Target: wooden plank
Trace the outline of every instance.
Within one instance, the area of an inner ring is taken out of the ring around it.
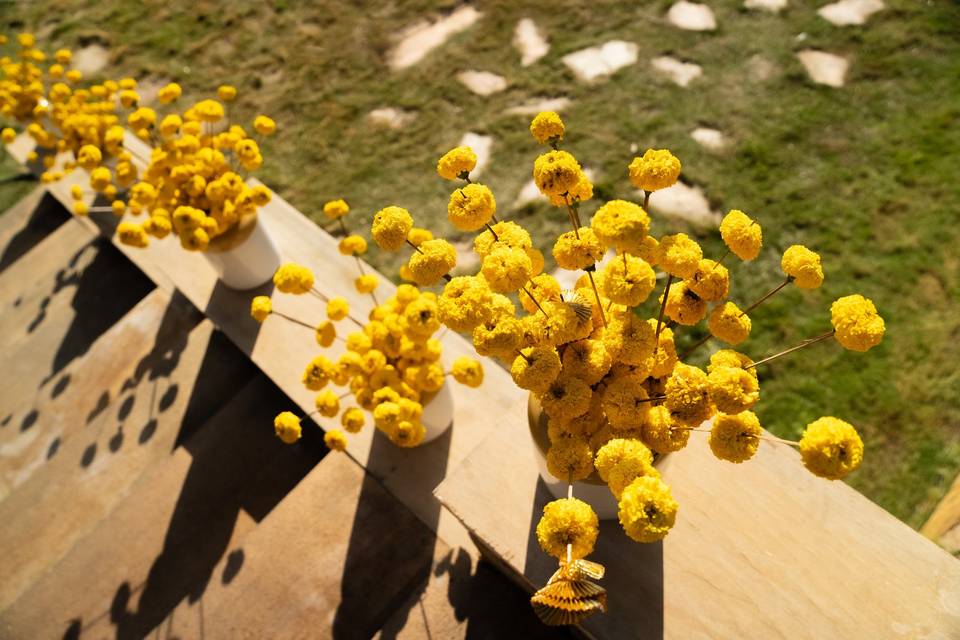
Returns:
[[[54,198],[48,194],[45,186],[39,186],[0,216],[0,273],[4,270],[70,218],[70,216]]]
[[[739,466],[714,459],[706,443],[706,434],[694,433],[687,449],[666,459],[659,468],[680,505],[677,523],[663,543],[642,545],[629,541],[616,521],[603,522],[593,560],[606,565],[609,614],[591,617],[584,628],[599,637],[715,638],[719,637],[810,638],[952,637],[960,636],[960,563],[840,481],[831,483],[804,472],[792,447],[764,442],[755,458]],[[532,589],[543,585],[556,564],[538,548],[534,532],[544,504],[551,499],[538,475],[533,445],[523,427],[510,417],[436,490],[440,500]]]
[[[123,318],[99,338],[87,353],[64,368],[50,390],[35,399],[29,398],[11,413],[7,426],[0,433],[0,500],[25,481],[59,451],[60,444],[83,430],[102,413],[119,408],[116,399],[124,395],[132,381],[142,374],[143,363],[156,356],[157,346],[174,345],[180,336],[171,335],[171,331],[187,331],[202,318],[183,298],[174,300],[165,292],[155,289],[142,300]]]
[[[942,546],[949,552],[953,554],[960,554],[960,475],[958,475],[947,494],[943,497],[930,517],[921,529],[921,533]]]
[[[319,430],[313,429],[310,447],[273,447],[275,437],[269,427],[273,415],[287,400],[264,376],[256,375],[165,460],[145,471],[111,512],[72,547],[68,554],[0,615],[0,633],[6,637],[59,637],[73,625],[88,633],[103,635],[105,625],[114,625],[113,635],[123,638],[144,637],[167,618],[183,599],[196,600],[210,581],[230,580],[231,572],[240,570],[244,538],[325,453]],[[221,559],[232,567],[215,571]]]
[[[180,330],[170,327],[170,342],[157,344],[124,394],[117,396],[111,406],[77,434],[62,441],[56,455],[0,503],[0,521],[17,525],[0,528],[0,576],[0,611],[10,605],[34,581],[67,554],[74,544],[89,532],[119,503],[143,472],[167,459],[177,442],[202,424],[252,371],[245,369],[246,361],[224,339],[216,338],[212,324],[204,320],[189,330],[195,321],[186,313]]]

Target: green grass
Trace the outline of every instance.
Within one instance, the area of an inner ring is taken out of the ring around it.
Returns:
[[[574,105],[563,114],[570,133],[565,146],[598,173],[597,194],[632,198],[625,171],[633,145],[671,148],[684,161],[684,179],[701,186],[716,209],[742,208],[763,223],[766,248],[755,263],[733,266],[732,299],[745,304],[780,280],[779,255],[790,244],[803,243],[822,253],[827,277],[824,288],[809,293],[790,288],[755,312],[753,337],[742,349],[756,358],[828,329],[830,301],[857,291],[875,300],[889,327],[884,343],[867,354],[854,354],[829,342],[763,367],[760,417],[766,428],[790,438],[819,415],[835,415],[857,424],[867,444],[866,462],[848,482],[910,525],[920,526],[960,468],[960,304],[960,258],[957,253],[960,189],[955,178],[960,136],[955,123],[960,112],[960,8],[947,1],[892,0],[863,27],[835,28],[817,16],[813,3],[794,3],[779,17],[743,11],[740,0],[713,3],[720,28],[709,35],[672,29],[663,18],[669,2],[594,3],[477,2],[485,17],[412,68],[393,74],[384,59],[396,32],[435,9],[449,9],[453,2],[399,1],[372,10],[337,0],[307,10],[294,3],[149,2],[147,10],[123,2],[50,0],[17,4],[5,18],[11,27],[19,19],[55,45],[74,46],[98,38],[115,54],[110,74],[127,73],[151,82],[181,81],[190,97],[206,96],[222,81],[242,88],[233,118],[247,120],[261,111],[275,116],[282,129],[265,146],[267,160],[260,177],[315,220],[324,201],[343,196],[353,205],[352,226],[365,226],[378,208],[395,203],[411,209],[419,224],[456,238],[443,213],[450,186],[434,175],[435,160],[469,130],[495,136],[492,164],[482,178],[498,194],[501,213],[527,224],[547,251],[566,216],[539,204],[514,211],[509,205],[528,178],[538,149],[527,132],[527,118],[503,115],[503,110],[534,96],[568,96]],[[560,60],[565,53],[616,38],[636,42],[641,62],[596,87],[576,84]],[[848,86],[838,90],[811,84],[793,54],[809,46],[851,57]],[[532,17],[551,38],[551,54],[531,67],[521,68],[510,42],[514,25],[521,17]],[[665,53],[703,65],[704,77],[685,90],[650,74],[645,61]],[[472,95],[454,79],[455,72],[470,68],[494,71],[510,79],[509,89],[488,99]],[[402,132],[376,128],[364,118],[370,109],[390,105],[416,111],[417,119]],[[708,155],[688,135],[699,125],[715,126],[734,138],[735,148],[723,156]],[[723,252],[718,234],[657,219],[654,232],[694,232],[710,256]],[[757,56],[774,70],[769,80],[752,79]],[[396,257],[373,257],[381,268],[396,268]],[[599,203],[584,205],[588,216]]]

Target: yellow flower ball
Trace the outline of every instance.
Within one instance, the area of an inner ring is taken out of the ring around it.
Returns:
[[[347,448],[348,442],[344,433],[337,429],[333,429],[326,432],[324,436],[324,442],[327,447],[333,451],[343,451]]]
[[[656,286],[656,276],[652,267],[645,261],[637,257],[621,255],[617,258],[609,261],[602,272],[601,285],[602,293],[614,303],[632,307],[636,307],[644,302]]]
[[[503,246],[520,249],[532,249],[532,240],[530,234],[522,227],[513,221],[501,221],[492,225],[492,230],[487,230],[477,234],[474,240],[474,249],[481,258],[486,257],[492,250]]]
[[[575,498],[555,500],[545,505],[542,516],[536,528],[537,539],[542,549],[552,556],[566,562],[568,544],[571,549],[571,559],[581,559],[592,553],[599,530],[599,520],[590,505]]]
[[[299,295],[307,293],[313,288],[314,278],[312,271],[306,267],[292,263],[286,263],[277,269],[273,277],[273,281],[278,290],[284,293]],[[175,220],[177,215],[175,211]]]
[[[338,200],[329,201],[324,204],[323,209],[325,216],[329,219],[333,220],[341,218],[349,213],[349,205],[342,199],[336,199]]]
[[[838,298],[831,306],[831,320],[835,330],[835,338],[844,348],[855,351],[864,352],[877,345],[881,342],[885,332],[885,324],[872,301],[858,294]]]
[[[471,183],[462,188],[454,190],[451,194],[447,208],[449,221],[458,229],[465,231],[475,231],[484,227],[496,213],[496,202],[492,192],[487,186],[477,183]]]
[[[593,186],[586,174],[581,169],[576,183],[568,192],[559,194],[552,194],[548,196],[550,202],[553,206],[560,207],[566,207],[567,205],[588,200],[593,197]]]
[[[478,387],[482,384],[484,375],[482,364],[477,360],[464,356],[460,356],[453,361],[451,373],[455,380],[459,383],[472,388]]]
[[[315,338],[318,344],[322,347],[327,348],[331,346],[336,338],[336,327],[330,320],[324,320],[318,324],[315,330]]]
[[[736,463],[741,463],[753,457],[758,448],[762,431],[759,420],[752,411],[744,411],[733,415],[725,413],[717,414],[712,427],[709,438],[709,445],[716,458]]]
[[[491,305],[493,300],[492,293],[486,281],[482,277],[468,276],[453,277],[446,285],[438,301],[439,317],[442,323],[457,332],[471,332],[480,324],[488,320],[492,315]]]
[[[707,259],[701,259],[695,272],[687,281],[688,286],[702,299],[706,301],[716,301],[727,297],[729,290],[729,272],[724,266],[713,260]]]
[[[719,227],[722,239],[729,249],[742,260],[749,261],[756,258],[762,246],[762,231],[761,226],[742,211],[734,209],[725,216]]]
[[[316,357],[307,365],[302,376],[302,382],[307,389],[313,391],[320,391],[329,382],[331,377],[336,373],[336,367],[329,359],[322,355]]]
[[[356,433],[360,431],[365,424],[365,414],[361,409],[354,407],[345,410],[341,417],[341,424],[349,433]]]
[[[78,216],[87,216],[89,213],[89,208],[87,204],[81,200],[76,200],[73,205],[73,213]]]
[[[707,370],[711,372],[718,367],[735,367],[742,368],[755,377],[757,377],[756,368],[745,369],[745,367],[753,364],[753,360],[747,356],[731,349],[723,349],[717,351],[711,355]]]
[[[437,171],[440,177],[448,180],[465,179],[475,167],[477,162],[477,157],[470,147],[460,146],[449,151],[440,158],[437,165]]]
[[[609,481],[610,472],[618,465],[626,461],[638,461],[642,464],[653,465],[653,455],[649,448],[638,440],[617,438],[609,441],[598,450],[595,459],[595,467],[601,479],[605,482]]]
[[[759,387],[757,378],[740,367],[716,367],[707,375],[710,387],[710,397],[720,412],[731,414],[737,414],[753,407],[759,401]]]
[[[372,225],[372,235],[375,242],[383,249],[389,251],[399,250],[406,242],[408,234],[413,226],[413,219],[406,209],[395,206],[389,206],[377,212],[374,217]]]
[[[326,309],[327,317],[333,321],[339,321],[345,318],[349,315],[349,303],[344,297],[335,297],[328,301]]]
[[[678,451],[685,447],[689,440],[690,431],[674,421],[668,408],[662,405],[658,405],[650,408],[647,419],[642,428],[642,441],[653,450],[661,454]]]
[[[161,104],[168,104],[179,98],[182,94],[182,90],[179,84],[175,83],[169,83],[158,90],[158,99]]]
[[[338,247],[339,252],[343,255],[350,256],[359,256],[364,254],[367,249],[367,242],[362,236],[356,235],[350,235],[340,240]]]
[[[546,317],[539,313],[533,318],[542,323],[542,332],[540,338],[544,345],[558,346],[585,338],[593,331],[593,322],[591,318],[583,319],[577,312],[575,307],[565,302],[547,302],[541,303],[546,313]],[[577,295],[578,300],[583,304],[582,296]]]
[[[416,283],[422,286],[430,286],[436,284],[444,276],[455,268],[457,257],[456,249],[448,241],[441,239],[435,239],[422,242],[417,251],[413,252],[408,262],[410,273]]]
[[[643,476],[638,478],[623,491],[619,503],[618,518],[626,533],[630,538],[638,542],[655,542],[665,537],[674,524],[678,507],[677,502],[673,499],[669,488],[659,477]]]
[[[590,406],[593,391],[587,383],[574,377],[568,377],[560,375],[547,388],[540,399],[543,410],[548,416],[555,419],[569,421],[586,413]]]
[[[612,365],[612,357],[602,340],[587,339],[569,343],[566,347],[562,356],[563,372],[566,376],[572,376],[583,380],[588,384],[593,385],[600,381],[609,372]]]
[[[715,337],[731,345],[736,345],[742,342],[749,336],[752,326],[749,316],[745,314],[733,302],[727,302],[715,307],[710,313],[708,320],[708,327],[711,334]]]
[[[690,326],[697,324],[706,316],[708,309],[707,303],[691,290],[685,281],[671,286],[665,307],[665,314],[673,321],[683,325]]]
[[[275,433],[285,444],[292,444],[301,438],[301,428],[300,419],[294,414],[288,411],[284,411],[277,415],[274,421]]]
[[[623,200],[613,200],[600,207],[595,214],[591,222],[591,227],[604,245],[615,247],[618,252],[636,253],[641,250],[643,243],[649,232],[650,219],[647,213],[637,204]]]
[[[223,105],[216,101],[208,99],[201,101],[194,105],[193,109],[198,119],[202,122],[217,122],[223,118],[225,114]],[[121,99],[123,98],[121,93]]]
[[[821,264],[820,256],[816,253],[801,245],[793,245],[784,252],[781,262],[781,268],[788,277],[792,278],[796,286],[803,289],[814,289],[820,287],[824,279],[824,274]]]
[[[366,294],[372,293],[378,287],[379,281],[376,275],[372,274],[366,274],[356,278],[354,281],[355,288],[359,293]]]
[[[148,245],[148,236],[142,225],[136,223],[124,221],[119,224],[116,231],[118,237],[123,244],[134,247],[143,248]]]
[[[275,121],[267,116],[263,115],[258,115],[254,120],[253,125],[255,130],[262,135],[270,135],[276,131],[277,126]]]
[[[608,421],[613,428],[619,430],[628,430],[642,427],[646,419],[649,407],[648,394],[641,385],[643,381],[643,377],[639,375],[619,375],[608,382],[603,397],[603,409]]]
[[[590,227],[580,227],[577,232],[571,231],[560,234],[553,248],[553,255],[558,265],[563,269],[572,270],[582,269],[592,266],[602,258],[605,250],[602,244]]]
[[[549,196],[561,196],[573,190],[581,180],[582,171],[579,164],[573,156],[567,152],[554,150],[541,155],[535,161],[533,173],[534,182],[543,194]]]
[[[391,430],[388,435],[394,444],[403,448],[412,448],[420,445],[425,437],[425,428],[418,420],[417,422],[406,420],[400,422],[395,429]]]
[[[664,388],[664,393],[666,397],[665,404],[674,419],[685,426],[697,427],[716,412],[710,394],[711,387],[706,373],[696,367],[681,363],[677,363]]]
[[[537,303],[542,304],[549,301],[556,301],[560,299],[561,289],[560,285],[554,277],[548,274],[541,274],[532,278],[530,282],[526,284],[526,291],[521,290],[518,294],[521,305],[525,311],[532,314],[539,312]]]
[[[530,280],[532,269],[532,263],[528,255],[524,250],[501,246],[489,253],[483,260],[481,270],[483,276],[492,291],[499,293],[511,293],[516,291]]]
[[[257,296],[252,299],[250,314],[257,322],[262,323],[272,311],[272,300],[267,296]]]
[[[522,328],[518,320],[512,317],[500,317],[478,325],[474,330],[472,336],[474,348],[480,356],[493,356],[510,359],[519,347],[522,339]]]
[[[440,325],[438,304],[432,296],[423,295],[408,304],[402,315],[402,325],[405,331],[416,340],[425,340],[439,329]]]
[[[578,481],[589,477],[593,472],[593,452],[587,440],[582,438],[563,438],[551,444],[546,457],[547,468],[550,474],[563,481]]]
[[[81,147],[77,155],[77,164],[87,171],[91,171],[97,167],[102,160],[102,154],[100,149],[93,145],[88,144]]]
[[[634,158],[629,167],[629,175],[631,183],[636,187],[648,192],[652,192],[672,186],[677,182],[681,169],[681,162],[669,150],[661,150],[647,149],[643,156]]]
[[[683,233],[672,235],[662,236],[657,247],[656,264],[662,269],[675,277],[683,279],[691,278],[696,272],[702,258],[702,249],[696,242]]]
[[[518,355],[513,361],[510,372],[514,382],[517,386],[538,395],[544,394],[560,374],[562,367],[561,360],[555,348],[549,347],[529,347],[521,350],[522,355]]]
[[[561,140],[564,136],[565,128],[561,118],[556,112],[550,111],[544,111],[536,115],[532,121],[529,129],[534,138],[541,144],[555,144]]]
[[[413,227],[409,233],[407,238],[410,243],[419,248],[423,243],[434,239],[433,233],[428,229]]]
[[[4,144],[9,144],[13,143],[16,138],[16,131],[9,127],[5,127],[7,128],[3,128],[2,133],[0,133],[0,138]]]
[[[224,84],[219,86],[217,90],[217,94],[218,98],[222,101],[227,102],[233,101],[236,97],[237,91],[236,87],[229,85]]]
[[[833,480],[841,479],[859,467],[863,457],[863,443],[855,428],[851,424],[833,417],[822,417],[807,426],[800,441],[800,450],[803,462],[807,469],[818,476]]]

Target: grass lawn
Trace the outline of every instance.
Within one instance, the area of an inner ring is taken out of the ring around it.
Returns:
[[[528,116],[504,115],[504,110],[534,97],[569,97],[572,105],[563,114],[569,133],[565,146],[596,173],[596,198],[583,207],[588,216],[605,197],[634,197],[625,173],[633,145],[671,148],[684,162],[684,179],[703,188],[715,210],[744,209],[764,226],[765,248],[757,262],[733,267],[732,299],[744,305],[781,280],[778,256],[788,245],[802,242],[822,254],[827,277],[823,288],[809,293],[790,288],[753,313],[753,337],[741,349],[757,358],[829,329],[829,302],[857,291],[875,300],[889,330],[883,345],[862,356],[825,343],[762,368],[761,423],[779,436],[797,437],[805,424],[822,415],[835,415],[856,424],[868,448],[863,466],[848,482],[913,527],[921,525],[960,468],[960,271],[957,164],[960,153],[960,6],[946,0],[892,0],[863,27],[834,27],[816,14],[816,3],[794,0],[781,15],[745,11],[740,0],[711,1],[720,28],[714,33],[675,30],[663,18],[670,2],[476,2],[484,17],[413,67],[392,73],[384,61],[398,31],[428,14],[456,6],[449,2],[405,1],[382,3],[325,2],[317,6],[285,1],[217,3],[204,0],[128,3],[115,0],[48,0],[16,3],[4,11],[7,28],[31,27],[52,47],[102,42],[113,54],[108,74],[129,74],[154,85],[178,80],[190,97],[208,97],[220,82],[235,83],[242,91],[231,113],[235,120],[248,120],[261,111],[276,117],[281,129],[266,145],[261,179],[318,221],[323,201],[343,196],[353,205],[352,226],[366,225],[376,210],[389,203],[408,207],[420,225],[455,239],[444,213],[450,187],[434,174],[435,160],[470,130],[495,137],[491,163],[482,178],[498,195],[500,213],[529,227],[546,253],[566,223],[565,213],[540,204],[511,208],[540,150],[527,133]],[[594,86],[577,83],[560,59],[564,54],[615,38],[639,44],[639,63]],[[847,87],[837,89],[811,84],[794,54],[804,48],[821,49],[850,58]],[[549,55],[525,69],[511,43],[515,23],[524,16],[534,19],[552,42]],[[703,66],[703,76],[684,89],[652,73],[648,60],[664,53]],[[508,78],[508,89],[485,99],[471,93],[453,77],[465,68],[492,71]],[[719,233],[657,218],[654,233],[685,231],[696,235],[710,257],[723,253]],[[365,115],[384,105],[411,110],[417,117],[402,131],[373,126]],[[706,153],[688,134],[701,124],[720,129],[734,141],[729,153]],[[373,262],[395,274],[396,257],[373,255]],[[690,343],[703,335],[691,329]]]

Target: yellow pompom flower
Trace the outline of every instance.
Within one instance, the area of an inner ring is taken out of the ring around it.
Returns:
[[[844,348],[855,351],[864,352],[877,345],[881,342],[885,332],[885,324],[872,301],[858,294],[838,298],[831,306],[831,320],[835,330],[835,338]]]
[[[396,206],[389,206],[377,212],[373,218],[372,227],[372,236],[375,242],[383,249],[387,251],[397,251],[405,244],[408,234],[413,226],[413,219],[406,209]]]
[[[710,387],[710,396],[719,411],[728,414],[737,414],[753,407],[759,401],[759,380],[743,369],[738,367],[716,367],[707,375]]]
[[[315,327],[315,338],[317,342],[321,347],[326,348],[330,347],[336,338],[336,327],[330,320],[323,320]]]
[[[337,429],[333,429],[326,432],[324,436],[324,442],[327,447],[333,451],[337,451],[342,452],[347,448],[348,442],[344,433]]]
[[[581,559],[592,553],[599,531],[599,519],[590,505],[575,498],[555,500],[545,505],[542,516],[536,528],[537,539],[542,549],[551,556],[566,561],[568,544],[571,549],[571,559]]]
[[[274,421],[275,433],[285,444],[292,444],[301,438],[301,428],[300,419],[294,414],[288,411],[284,411],[277,415]]]
[[[762,246],[762,230],[759,224],[742,211],[734,209],[727,214],[722,221],[719,228],[723,240],[729,249],[742,260],[749,261],[756,258]]]
[[[699,267],[702,256],[702,249],[696,242],[683,233],[672,235],[667,235],[660,238],[657,248],[656,264],[666,272],[678,278],[684,279],[691,278]]]
[[[752,326],[749,316],[745,314],[733,302],[727,302],[715,307],[710,313],[708,320],[708,327],[711,334],[715,337],[731,345],[736,345],[742,342],[749,336]]]
[[[253,122],[254,129],[261,135],[270,135],[276,131],[277,126],[274,120],[267,116],[263,115],[258,115]]]
[[[532,240],[529,233],[522,227],[513,221],[501,221],[492,225],[492,232],[488,230],[480,233],[474,238],[474,251],[482,258],[498,247],[505,246],[520,249],[532,249]]]
[[[423,243],[434,239],[433,233],[428,229],[414,227],[410,231],[407,238],[410,243],[419,248]]]
[[[575,202],[580,202],[588,200],[593,197],[593,185],[585,173],[581,170],[576,184],[565,193],[559,194],[552,194],[548,196],[550,202],[553,206],[562,207]]]
[[[486,281],[482,277],[468,276],[453,277],[446,285],[438,301],[439,317],[442,323],[457,332],[472,332],[477,326],[490,318],[492,314],[491,304],[493,300],[492,293]]]
[[[491,318],[492,319],[477,326],[474,330],[472,336],[474,347],[477,353],[482,356],[495,356],[507,359],[511,358],[521,344],[522,336],[522,328],[518,320],[512,317]]]
[[[413,252],[408,262],[410,273],[416,283],[422,286],[430,286],[439,282],[442,277],[454,269],[457,258],[456,249],[447,241],[440,238],[422,242],[417,251]]]
[[[448,180],[465,179],[475,167],[477,162],[477,157],[470,147],[460,146],[449,151],[440,158],[437,165],[437,171],[440,177]]]
[[[543,410],[550,418],[567,421],[582,415],[589,409],[592,396],[592,390],[588,384],[582,380],[576,378],[561,375],[552,382],[540,399]]]
[[[595,467],[601,479],[605,482],[609,481],[610,472],[618,465],[627,461],[638,461],[642,464],[653,465],[653,455],[649,448],[638,440],[630,439],[615,438],[603,445],[597,452],[595,460]]]
[[[492,192],[487,186],[477,183],[471,183],[452,192],[447,208],[449,221],[458,229],[465,231],[475,231],[484,227],[496,213],[496,202]]]
[[[159,239],[165,238],[172,230],[172,224],[168,218],[156,215],[152,215],[144,224],[145,231],[150,235]]]
[[[88,144],[81,147],[77,155],[77,164],[84,169],[90,171],[96,168],[102,160],[102,154],[100,149],[93,145]]]
[[[499,293],[511,293],[516,291],[531,279],[532,263],[527,253],[524,250],[503,246],[495,249],[483,259],[481,273],[492,291]]]
[[[272,311],[272,300],[267,296],[257,296],[252,299],[250,315],[258,322],[262,324]]]
[[[148,245],[148,236],[142,225],[136,223],[124,221],[119,224],[116,230],[117,235],[122,243],[128,246],[143,248]]]
[[[478,387],[482,384],[484,375],[482,364],[477,360],[464,356],[460,356],[453,361],[451,373],[455,380],[459,383],[472,388]]]
[[[568,152],[555,150],[541,155],[535,161],[533,173],[534,182],[543,194],[548,196],[562,196],[572,191],[578,184],[581,178],[582,170],[575,158]]]
[[[526,312],[531,313],[537,313],[538,309],[535,303],[541,303],[549,301],[556,301],[560,299],[561,289],[560,285],[554,277],[548,274],[539,274],[531,279],[526,288],[529,294],[525,291],[520,291],[518,295],[521,305]]]
[[[335,417],[339,414],[340,406],[340,402],[336,393],[330,390],[326,390],[319,393],[315,398],[315,405],[318,412],[325,417]]]
[[[565,128],[561,118],[555,111],[544,111],[536,115],[532,121],[529,128],[532,135],[540,144],[555,144],[561,140],[564,136]]]
[[[361,409],[354,407],[345,410],[341,417],[341,424],[349,433],[356,433],[360,431],[365,424],[365,414]]]
[[[217,90],[217,95],[220,100],[224,102],[228,102],[232,101],[236,98],[237,92],[236,86],[228,85],[224,84],[219,86]]]
[[[355,288],[359,293],[368,294],[376,290],[378,286],[379,281],[376,275],[372,274],[366,274],[356,278],[354,281]]]
[[[522,355],[518,355],[513,361],[510,371],[513,380],[517,386],[538,395],[546,393],[549,388],[559,375],[562,368],[561,360],[555,348],[549,347],[531,347],[520,350]]]
[[[0,138],[4,144],[9,144],[13,143],[16,138],[16,131],[9,127],[5,127],[7,128],[3,128],[2,133],[0,133]]]
[[[79,185],[76,184],[71,186],[70,192],[72,200],[81,200],[83,197],[83,188]]]
[[[158,92],[158,99],[161,104],[168,104],[178,99],[182,94],[182,90],[179,84],[175,83],[169,83],[161,88]]]
[[[645,301],[656,286],[655,272],[647,262],[634,256],[621,257],[609,261],[602,272],[601,285],[602,293],[614,303],[632,307],[636,307]]]
[[[709,439],[709,445],[716,458],[736,463],[741,463],[753,457],[757,450],[762,432],[759,420],[752,411],[744,411],[733,415],[725,413],[718,414],[711,429]]]
[[[644,424],[649,407],[647,401],[649,396],[642,386],[643,377],[639,375],[619,375],[607,384],[603,397],[602,406],[608,421],[613,428],[619,430],[627,430],[639,428]]]
[[[863,443],[855,428],[850,424],[834,417],[822,417],[807,426],[800,440],[800,450],[803,462],[807,469],[818,476],[833,480],[841,479],[859,467],[863,457]]]
[[[591,228],[587,227],[580,227],[577,232],[571,231],[560,234],[553,248],[553,255],[558,265],[563,269],[572,270],[582,269],[593,265],[603,257],[604,247]]]
[[[680,450],[686,446],[689,439],[690,431],[675,423],[667,407],[661,405],[651,407],[646,417],[646,421],[642,428],[642,438],[645,444],[658,453],[663,454]]]
[[[804,289],[815,289],[822,285],[824,277],[820,256],[816,253],[801,245],[793,245],[784,252],[781,262],[781,268],[788,277],[792,278],[797,287]]]
[[[284,293],[299,295],[309,292],[313,286],[314,278],[312,271],[306,267],[292,263],[287,263],[278,268],[273,277],[273,281],[278,290]]]
[[[710,394],[710,384],[706,373],[696,367],[681,363],[677,363],[664,388],[664,393],[666,397],[665,404],[674,419],[686,426],[697,427],[714,414],[715,410]]]
[[[438,305],[433,296],[422,295],[408,304],[402,315],[402,326],[409,336],[417,341],[427,339],[440,328]]]
[[[707,259],[701,259],[695,272],[687,281],[688,286],[702,299],[706,301],[716,301],[727,297],[729,290],[729,272],[724,266],[713,260]]]
[[[637,204],[623,200],[613,200],[600,207],[595,214],[591,222],[591,227],[598,237],[605,245],[615,247],[618,252],[637,253],[641,248],[649,232],[650,220],[648,214]]]
[[[396,427],[388,433],[389,438],[394,444],[403,448],[412,448],[420,445],[425,437],[425,427],[418,421],[403,420]]]
[[[619,503],[618,518],[627,535],[636,542],[654,542],[665,537],[674,524],[678,507],[677,502],[673,499],[669,488],[659,477],[644,476],[638,478],[623,491]]]
[[[89,213],[89,208],[87,204],[81,200],[76,200],[73,205],[73,213],[78,216],[87,216]]]
[[[323,212],[327,218],[333,220],[341,218],[349,213],[349,205],[342,199],[335,200],[326,202],[323,207]]]
[[[340,240],[338,247],[339,251],[342,255],[353,256],[363,255],[367,250],[367,242],[362,236],[356,235],[350,235]]]
[[[593,472],[593,452],[587,440],[582,438],[562,438],[551,444],[546,457],[546,462],[549,473],[562,481],[578,481],[589,477]]]
[[[223,118],[225,114],[223,105],[214,100],[208,99],[199,102],[192,108],[201,122],[217,122]]]
[[[320,391],[329,381],[331,377],[335,374],[336,368],[329,359],[322,355],[316,357],[307,365],[302,376],[302,382],[307,389],[313,391]]]
[[[629,175],[631,183],[636,187],[648,192],[652,192],[672,186],[677,182],[681,169],[681,162],[669,150],[661,150],[647,149],[643,157],[635,157],[629,166]]]
[[[672,320],[680,324],[690,326],[697,324],[706,316],[708,308],[707,303],[691,290],[685,281],[671,287],[665,307],[665,314]],[[662,294],[660,300],[662,301]]]
[[[349,315],[349,303],[344,297],[335,297],[328,301],[326,309],[327,317],[333,321],[339,321],[345,318]]]
[[[585,338],[593,331],[593,323],[591,318],[583,319],[573,305],[562,302],[547,302],[541,304],[547,315],[539,314],[534,316],[538,322],[542,322],[542,330],[541,339],[544,345],[557,346]],[[586,304],[582,296],[576,294],[580,304]]]
[[[583,380],[588,384],[593,385],[600,381],[610,370],[612,363],[612,358],[602,340],[595,340],[587,339],[570,343],[566,346],[562,357],[563,373]]]

